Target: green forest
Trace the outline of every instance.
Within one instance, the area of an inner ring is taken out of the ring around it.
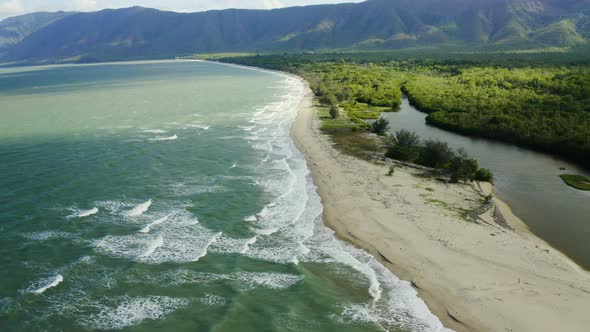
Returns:
[[[338,104],[350,119],[361,127],[370,129],[365,120],[377,119],[382,111],[395,111],[401,100],[403,91],[415,107],[429,114],[426,121],[432,125],[463,134],[494,139],[557,155],[573,161],[590,169],[590,65],[586,54],[569,53],[495,54],[458,54],[454,57],[448,54],[376,53],[312,54],[292,54],[237,57],[220,59],[224,61],[292,72],[305,78],[321,102],[327,106]]]
[[[350,119],[362,126],[366,125],[365,121],[379,118],[381,112],[396,111],[400,105],[402,96],[401,86],[403,82],[403,76],[393,74],[389,68],[382,66],[365,66],[350,64],[319,63],[302,65],[297,72],[308,81],[312,90],[318,96],[321,103],[326,106],[338,105],[343,108]]]
[[[426,118],[429,124],[465,134],[485,137],[504,141],[560,155],[590,167],[590,75],[590,71],[588,67],[495,68],[494,67],[446,68],[431,70],[416,74],[402,86],[414,107],[431,114]]]

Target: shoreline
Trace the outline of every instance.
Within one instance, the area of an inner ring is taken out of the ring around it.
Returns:
[[[411,282],[433,313],[438,316],[446,327],[459,331],[530,331],[553,330],[584,331],[590,324],[590,319],[583,308],[590,302],[590,274],[564,255],[530,232],[525,224],[513,214],[508,205],[496,197],[492,199],[494,207],[479,216],[480,223],[469,223],[461,220],[457,211],[463,211],[477,205],[478,200],[494,190],[492,184],[450,186],[431,179],[418,178],[410,167],[398,166],[393,177],[386,177],[387,167],[344,155],[332,147],[328,137],[319,132],[319,121],[313,103],[313,95],[302,78],[307,90],[291,132],[296,145],[305,157],[324,207],[324,223],[335,231],[338,237],[364,249],[400,278]],[[511,229],[502,226],[494,221],[494,214],[499,212]]]

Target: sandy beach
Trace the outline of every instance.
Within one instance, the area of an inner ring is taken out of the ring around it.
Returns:
[[[526,225],[512,214],[507,204],[495,198],[488,204],[483,203],[487,195],[493,193],[493,186],[486,183],[463,185],[451,185],[420,175],[424,172],[411,167],[396,164],[394,176],[387,176],[388,165],[370,162],[342,154],[333,147],[328,136],[322,134],[319,129],[319,120],[313,107],[313,96],[311,90],[302,101],[298,117],[292,129],[292,134],[299,149],[305,156],[323,203],[325,224],[335,230],[339,237],[365,249],[399,277],[412,283],[421,297],[448,328],[459,331],[587,331],[590,324],[590,275],[565,256],[528,231]],[[474,217],[477,222],[469,221],[466,215],[470,211],[479,211]]]

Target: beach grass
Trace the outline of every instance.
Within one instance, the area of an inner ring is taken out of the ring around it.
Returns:
[[[567,174],[562,174],[560,176],[565,183],[570,186],[577,189],[586,191],[590,191],[590,178],[584,177],[586,176]]]

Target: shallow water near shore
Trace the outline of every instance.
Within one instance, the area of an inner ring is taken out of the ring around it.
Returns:
[[[494,173],[496,190],[499,197],[509,204],[515,214],[524,221],[535,234],[571,258],[586,269],[590,269],[590,198],[590,192],[577,190],[566,185],[558,175],[563,174],[578,174],[590,177],[590,173],[566,161],[541,153],[499,142],[460,135],[427,125],[425,121],[427,114],[420,112],[408,103],[408,99],[403,99],[400,112],[392,113],[383,113],[383,117],[390,121],[390,132],[405,129],[415,132],[424,139],[434,139],[446,142],[455,149],[463,148],[468,155],[478,160],[480,166],[491,169]]]
[[[288,135],[306,86],[297,79],[279,74],[209,63],[172,61],[160,62],[44,67],[0,70],[0,325],[3,331],[44,330],[305,331],[444,331],[440,321],[429,312],[409,283],[400,281],[366,253],[340,241],[321,222],[322,207],[305,162]]]

